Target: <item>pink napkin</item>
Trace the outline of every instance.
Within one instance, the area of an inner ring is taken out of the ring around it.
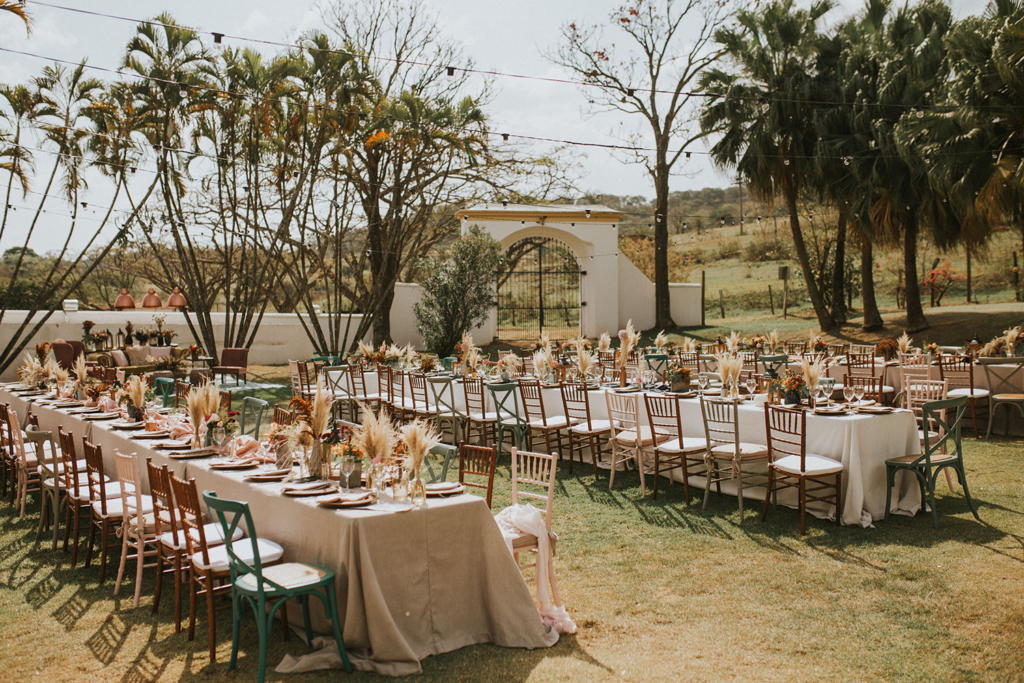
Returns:
[[[106,396],[102,396],[98,401],[98,405],[102,411],[107,412],[115,412],[119,410],[117,403],[112,399]]]
[[[259,443],[253,437],[246,435],[242,435],[234,439],[235,445],[235,457],[239,459],[247,459],[256,455],[259,448]]]
[[[185,436],[191,436],[193,432],[191,425],[184,423],[179,423],[169,427],[169,435],[171,439],[179,439]]]

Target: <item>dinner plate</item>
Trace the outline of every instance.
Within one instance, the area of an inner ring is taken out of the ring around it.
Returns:
[[[376,494],[371,493],[363,497],[351,500],[347,500],[341,495],[333,496],[329,498],[318,499],[316,502],[318,506],[334,508],[364,507],[375,504],[378,500]]]
[[[887,406],[869,405],[871,406],[859,406],[858,411],[862,413],[873,414],[885,414],[894,412],[894,408]]]
[[[166,438],[170,435],[168,430],[159,430],[155,431],[144,431],[133,434],[128,437],[135,440],[144,440],[160,438]]]
[[[91,407],[85,407],[70,409],[65,412],[71,415],[82,415],[87,414],[96,413],[100,412],[100,408],[95,406]]]
[[[823,407],[814,409],[814,414],[825,415],[842,415],[846,413],[847,409],[844,407]]]
[[[82,417],[84,420],[93,421],[112,420],[121,417],[120,412],[114,412],[112,413],[95,413],[83,414]]]
[[[75,408],[85,406],[81,401],[59,401],[54,403],[53,402],[53,407],[60,409]]]
[[[337,486],[331,485],[308,485],[292,488],[287,487],[281,490],[282,495],[293,497],[308,497],[325,495],[338,492]]]
[[[117,430],[127,430],[144,429],[146,423],[142,422],[113,422],[108,425],[111,428]]]
[[[258,467],[260,463],[259,462],[250,460],[251,461],[225,462],[219,462],[210,464],[210,469],[221,470],[241,470],[252,469]]]
[[[461,484],[457,484],[453,487],[442,488],[437,484],[429,484],[425,486],[427,496],[444,496],[462,493],[465,491],[465,486]]]
[[[292,468],[273,471],[256,473],[249,475],[244,478],[247,481],[258,483],[263,482],[279,482],[292,473]]]
[[[216,454],[211,448],[201,448],[199,449],[192,449],[184,451],[178,451],[167,454],[169,458],[179,460],[209,457]]]
[[[169,440],[155,443],[153,446],[158,449],[179,450],[191,448],[191,438],[185,441],[177,440]]]
[[[15,392],[17,396],[24,398],[27,397],[34,397],[48,394],[47,392],[42,390],[34,390],[36,391],[31,391]]]

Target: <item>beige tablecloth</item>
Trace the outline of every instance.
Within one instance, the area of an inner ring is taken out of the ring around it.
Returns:
[[[335,571],[338,607],[344,621],[343,637],[357,668],[393,675],[421,673],[420,659],[477,643],[532,649],[552,646],[559,635],[542,623],[529,590],[483,499],[469,494],[428,501],[428,506],[402,513],[350,510],[329,510],[315,506],[314,499],[289,499],[278,494],[281,485],[252,485],[242,480],[246,473],[208,470],[209,460],[176,461],[119,432],[48,407],[32,405],[42,429],[55,431],[59,425],[73,432],[78,442],[83,435],[102,446],[108,476],[114,472],[114,448],[168,465],[176,475],[194,477],[200,490],[215,490],[221,498],[249,501],[258,535],[283,545],[286,561],[308,561]],[[21,417],[26,414],[26,401],[0,389],[0,402],[9,402]],[[317,601],[309,602],[320,631],[328,632]]]

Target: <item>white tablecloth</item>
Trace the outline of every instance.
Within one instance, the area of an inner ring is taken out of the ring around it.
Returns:
[[[912,413],[903,411],[886,415],[861,415],[845,417],[809,416],[807,452],[831,458],[844,463],[842,520],[843,524],[867,526],[884,517],[886,493],[886,473],[884,461],[889,458],[921,452],[915,419]],[[900,473],[897,477],[897,487],[893,494],[892,513],[913,515],[921,508],[920,492],[915,479]],[[740,435],[744,442],[767,444],[763,410],[745,404],[740,406]],[[698,398],[680,400],[684,436],[705,438]],[[542,388],[541,393],[547,417],[565,415],[559,388]],[[603,388],[589,391],[592,420],[606,420],[609,414]],[[454,393],[458,409],[465,410],[464,391],[460,382],[456,382]],[[761,487],[745,488],[745,497],[763,500],[765,490]],[[790,489],[779,495],[779,503],[795,505],[795,490]],[[376,373],[367,373],[367,392],[376,392]],[[640,403],[640,419],[643,424],[649,424],[642,395],[637,393]],[[730,482],[722,482],[723,493],[736,494],[736,487]],[[690,485],[703,488],[705,481],[703,477],[691,477]],[[681,481],[681,473],[675,471],[674,476]]]

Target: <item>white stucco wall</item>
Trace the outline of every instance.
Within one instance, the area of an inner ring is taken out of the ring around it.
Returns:
[[[670,283],[670,312],[675,323],[679,326],[699,326],[701,322],[701,283]]]
[[[617,313],[617,326],[614,330],[608,329],[609,333],[613,336],[618,329],[624,329],[628,321],[632,320],[634,328],[638,330],[646,330],[652,328],[656,322],[655,307],[655,285],[627,257],[621,255],[617,258],[618,266],[618,278],[617,282],[619,305]]]
[[[293,359],[310,359],[315,352],[296,314],[265,314],[250,351],[249,362],[254,365],[281,364]],[[148,309],[137,309],[133,311],[82,311],[67,313],[60,311],[53,314],[30,341],[27,351],[33,349],[38,342],[59,339],[81,339],[83,321],[92,320],[99,331],[109,329],[115,334],[130,319],[135,327],[154,328],[153,311]],[[174,342],[180,345],[188,345],[194,342],[182,313],[169,310],[161,310],[167,317],[164,327],[177,333]],[[8,311],[0,325],[0,344],[6,345],[27,315],[26,311]],[[226,313],[213,313],[212,318],[217,339],[222,340]],[[15,379],[18,362],[0,376],[0,381],[9,381]],[[354,315],[352,319],[352,332],[358,325],[362,316]],[[320,316],[322,328],[327,329],[327,316]],[[40,312],[33,320],[39,321],[44,315]],[[366,341],[373,338],[368,335]]]
[[[422,289],[420,285],[415,283],[396,283],[395,294],[390,316],[392,337],[395,343],[402,346],[410,343],[417,348],[422,348],[423,341],[416,329],[416,322],[413,308],[422,298]]]

